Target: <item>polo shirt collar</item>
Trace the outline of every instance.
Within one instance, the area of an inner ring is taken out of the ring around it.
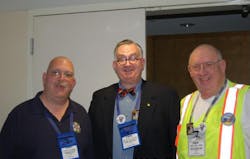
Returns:
[[[37,93],[34,99],[34,102],[32,108],[32,112],[35,114],[44,115],[46,111],[47,112],[51,114],[46,107],[45,107],[40,98],[40,96],[43,92],[41,91]],[[68,108],[67,108],[65,113],[63,117],[64,118],[69,116],[71,112],[75,113],[77,112],[76,107],[71,99],[69,97],[69,104]]]

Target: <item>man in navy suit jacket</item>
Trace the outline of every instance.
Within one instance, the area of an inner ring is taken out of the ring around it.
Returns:
[[[179,98],[176,92],[163,86],[157,85],[142,79],[141,75],[144,68],[145,60],[143,57],[143,51],[139,44],[131,40],[127,39],[118,43],[114,50],[114,56],[113,67],[119,79],[119,83],[114,84],[110,86],[94,92],[89,111],[90,118],[92,123],[94,146],[95,155],[96,159],[175,159],[176,150],[174,143],[176,132],[176,128],[179,118]]]

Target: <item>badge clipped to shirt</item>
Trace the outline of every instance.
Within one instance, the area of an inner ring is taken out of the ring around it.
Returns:
[[[189,123],[187,124],[188,146],[188,152],[189,156],[204,156],[205,154],[205,137],[206,127],[204,123],[201,123],[200,126],[196,127],[196,128],[192,126],[194,125]]]
[[[120,133],[121,139],[122,147],[124,150],[129,148],[137,146],[141,144],[140,141],[138,131],[137,125],[135,120],[130,120],[132,121],[126,122],[123,124],[119,124],[118,127]]]
[[[62,133],[57,136],[59,146],[61,153],[61,155],[62,159],[79,159],[79,156],[77,143],[76,138],[74,132],[69,132],[65,133]]]
[[[126,116],[123,114],[119,114],[116,119],[116,121],[118,124],[122,124],[126,122]]]

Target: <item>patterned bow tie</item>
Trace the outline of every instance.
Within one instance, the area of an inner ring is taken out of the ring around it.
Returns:
[[[132,95],[133,96],[135,96],[136,92],[135,94],[135,88],[125,89],[119,88],[118,91],[118,95],[119,93],[120,97],[125,97],[128,93]]]

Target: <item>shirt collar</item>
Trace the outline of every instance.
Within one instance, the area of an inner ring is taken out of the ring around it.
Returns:
[[[135,89],[136,94],[140,89],[142,84],[142,79],[136,84]],[[119,82],[119,88],[125,89],[121,84],[121,82]]]
[[[49,112],[47,108],[45,107],[40,98],[40,96],[43,92],[41,91],[37,93],[34,99],[35,100],[32,110],[35,114],[39,114],[43,115],[45,112],[45,111]],[[73,113],[77,112],[77,111],[73,102],[69,97],[69,105],[65,113],[65,116],[68,116],[72,111]]]

